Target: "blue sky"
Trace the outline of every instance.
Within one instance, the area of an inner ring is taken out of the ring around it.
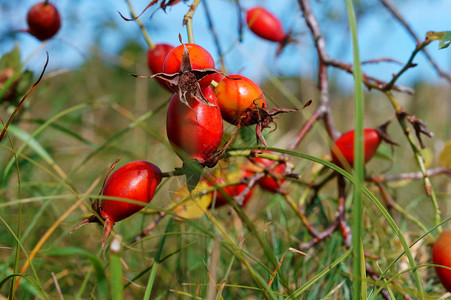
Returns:
[[[145,45],[136,23],[123,21],[117,12],[128,13],[125,0],[93,1],[83,0],[77,1],[53,0],[62,14],[63,26],[57,37],[43,46],[34,38],[24,34],[18,36],[17,41],[21,48],[24,57],[28,57],[34,52],[26,66],[33,70],[41,70],[45,54],[45,50],[49,51],[51,59],[50,69],[73,68],[83,62],[84,55],[88,55],[93,44],[99,44],[106,60],[114,63],[116,54],[128,40],[133,39]],[[273,43],[262,40],[252,34],[249,30],[245,30],[242,45],[237,40],[237,11],[232,2],[225,0],[208,0],[215,27],[220,36],[222,48],[227,50],[226,65],[230,74],[239,72],[257,81],[263,81],[269,72],[284,75],[315,75],[317,63],[312,41],[296,0],[273,1],[240,1],[244,9],[262,4],[282,19],[285,28],[291,28],[298,34],[299,44],[288,46],[277,60],[274,56],[277,46]],[[370,6],[369,10],[359,22],[359,36],[361,59],[365,60],[386,57],[405,62],[415,47],[414,41],[377,0],[366,1]],[[313,9],[320,21],[321,28],[325,35],[329,53],[333,57],[349,62],[352,58],[349,32],[347,25],[345,1],[327,2],[328,6],[334,8],[326,12],[324,8],[325,2],[311,1]],[[451,19],[449,15],[451,8],[451,0],[411,0],[409,1],[396,1],[398,8],[417,34],[423,38],[428,30],[438,31],[451,30]],[[179,4],[164,12],[160,9],[150,18],[152,10],[147,11],[141,18],[155,43],[163,42],[178,45],[178,32],[186,39],[186,29],[181,26],[182,17],[187,11],[187,5]],[[14,15],[5,9],[1,11],[3,21],[8,23],[7,29],[26,28],[25,16],[27,11],[36,1],[11,1],[0,0],[0,7],[7,5],[15,11]],[[214,58],[218,58],[212,37],[208,30],[203,6],[201,4],[194,16],[194,28],[195,42],[201,45],[211,52]],[[400,83],[410,85],[416,80],[427,80],[433,82],[442,82],[421,54],[414,61],[420,65],[401,78]],[[381,63],[365,67],[364,71],[373,76],[386,80],[390,79],[391,74],[399,70],[400,66],[388,63]],[[445,71],[451,73],[451,49],[439,50],[436,42],[428,47],[429,52]],[[352,77],[344,73],[332,71],[333,75],[346,86],[352,86]],[[10,51],[14,44],[9,41],[1,45],[0,54]],[[137,12],[149,1],[132,1]],[[99,24],[109,23],[110,29],[103,30],[100,36],[97,31]],[[326,13],[346,22],[332,22]]]

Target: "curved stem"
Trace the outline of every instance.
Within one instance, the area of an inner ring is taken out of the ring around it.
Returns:
[[[144,38],[150,49],[151,49],[155,48],[155,44],[152,41],[150,37],[141,20],[138,18],[136,20],[140,28]],[[126,0],[127,3],[131,14],[132,18],[135,18],[136,16],[132,5],[130,1],[131,0]]]
[[[434,217],[435,225],[440,224],[441,220],[441,213],[439,208],[437,199],[425,166],[423,158],[411,135],[409,128],[408,129],[405,119],[405,114],[402,108],[398,103],[396,99],[390,91],[384,92],[392,104],[396,111],[398,121],[411,147],[418,165],[422,174],[424,186],[426,193],[431,199],[434,210]],[[441,226],[437,228],[439,234],[442,230]]]
[[[192,5],[191,5],[189,10],[185,16],[184,17],[183,21],[183,25],[186,25],[188,38],[189,43],[194,43],[193,27],[192,20],[194,13],[201,0],[195,0]]]

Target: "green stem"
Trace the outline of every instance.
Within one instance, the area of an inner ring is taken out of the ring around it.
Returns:
[[[139,26],[144,38],[150,49],[156,48],[154,47],[157,46],[153,43],[149,35],[142,22],[138,17],[136,20]],[[126,0],[127,3],[131,14],[132,18],[135,18],[136,16],[132,5],[130,1],[131,0]]]
[[[418,165],[423,176],[423,182],[426,193],[431,199],[434,211],[434,219],[435,225],[441,224],[441,212],[438,203],[436,195],[429,177],[425,166],[423,158],[420,151],[416,145],[413,139],[409,129],[406,123],[405,118],[398,118],[399,123],[409,143],[414,154],[415,159]],[[397,116],[399,116],[403,113],[403,109],[398,103],[396,99],[390,91],[384,92],[392,104],[396,111]],[[442,232],[442,228],[439,226],[437,230],[440,234]]]
[[[189,43],[194,43],[193,27],[192,20],[194,13],[198,5],[200,4],[201,0],[195,0],[192,5],[191,5],[189,10],[185,16],[184,17],[183,21],[183,25],[186,25],[188,38]]]
[[[355,183],[353,187],[353,219],[352,230],[353,262],[352,266],[353,274],[353,299],[361,299],[363,292],[365,296],[367,292],[362,290],[363,280],[365,273],[365,261],[362,255],[362,234],[363,230],[362,217],[363,211],[362,200],[362,190],[364,179],[364,164],[363,157],[364,153],[363,136],[363,120],[364,116],[363,93],[362,83],[363,81],[359,54],[357,26],[352,0],[346,0],[348,14],[348,18],[351,32],[354,58],[353,68],[354,70],[354,94],[355,100],[354,104],[355,122],[354,159],[354,175]]]
[[[120,246],[121,244],[121,237],[118,235],[116,235],[110,246],[110,281],[111,295],[112,299],[119,300],[124,300],[122,273],[121,252]]]
[[[13,151],[16,166],[18,181],[18,208],[17,231],[17,247],[15,252],[14,263],[14,273],[18,273],[19,266],[20,250],[21,229],[22,217],[22,213],[21,190],[21,177],[18,159],[12,138],[6,130],[6,134],[9,140],[11,147]],[[16,277],[14,276],[11,281],[10,292],[10,299],[15,299],[15,288]]]

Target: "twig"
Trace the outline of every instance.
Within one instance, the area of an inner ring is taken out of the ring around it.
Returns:
[[[164,212],[160,212],[156,219],[151,223],[138,235],[133,239],[132,243],[135,243],[139,241],[150,233],[158,224],[166,215],[166,213]]]
[[[213,21],[210,12],[207,2],[207,0],[203,0],[202,2],[204,6],[207,21],[211,34],[212,34],[215,45],[218,52],[220,62],[222,70],[225,70],[225,65],[223,57],[223,53],[218,36],[216,31],[213,25]]]
[[[380,275],[380,274],[377,273],[368,262],[365,262],[365,268],[367,273],[372,279],[376,281],[379,279]],[[381,293],[386,300],[390,300],[392,299],[390,295],[386,289],[382,289]]]
[[[362,66],[364,64],[372,64],[382,62],[390,62],[395,63],[401,65],[403,65],[403,63],[394,59],[390,58],[378,58],[380,59],[375,59],[364,61],[361,62]]]
[[[406,114],[393,95],[390,91],[386,91],[385,93],[395,109],[398,122],[403,130],[404,135],[405,135],[414,154],[415,159],[418,165],[423,176],[423,181],[426,194],[429,196],[432,202],[434,210],[434,219],[436,225],[440,224],[441,220],[440,211],[435,193],[432,187],[432,185],[429,177],[428,177],[426,168],[424,164],[424,160],[422,156],[420,151],[413,140],[411,134],[411,130],[407,127],[406,120]],[[441,227],[439,227],[437,231],[441,232]]]
[[[135,13],[132,5],[130,1],[131,0],[126,0],[127,3],[131,14],[132,18],[136,18],[136,20],[139,26],[144,38],[150,49],[152,49],[156,46],[152,41],[141,20],[138,18],[137,17]]]
[[[373,181],[384,182],[396,181],[407,180],[416,180],[423,179],[423,173],[421,172],[408,172],[410,173],[392,174],[383,174],[375,176],[370,177],[369,180]],[[426,170],[425,174],[429,177],[440,175],[444,175],[451,176],[451,168],[441,167],[436,167],[438,168],[430,169]]]
[[[395,6],[391,1],[392,0],[381,0],[382,3],[392,14],[403,26],[415,40],[419,44],[420,40],[413,30],[407,23],[402,16]],[[439,75],[441,77],[447,80],[451,83],[451,76],[443,71],[432,58],[426,50],[427,49],[422,49],[423,52],[426,57],[429,61],[430,63],[435,69]]]
[[[320,29],[319,24],[312,11],[308,0],[297,0],[303,12],[306,23],[312,34],[314,41],[315,47],[317,51],[319,60],[318,82],[318,86],[321,96],[321,110],[324,111],[323,119],[327,130],[331,138],[334,140],[339,136],[333,121],[329,103],[329,93],[327,71],[328,64],[325,62],[330,58],[327,53],[325,40]]]
[[[194,43],[193,25],[192,20],[194,14],[196,9],[199,4],[201,0],[194,0],[193,4],[190,7],[186,15],[184,16],[182,25],[187,27],[187,31],[188,39],[189,43]]]
[[[55,272],[51,272],[52,278],[54,282],[56,290],[57,290],[57,294],[58,294],[60,299],[63,300],[64,300],[64,298],[60,287],[58,283],[58,281],[54,273]]]
[[[412,62],[418,52],[420,51],[425,47],[431,42],[430,40],[426,40],[421,43],[419,42],[416,47],[414,51],[412,53],[408,61],[404,66],[398,73],[394,74],[392,80],[386,84],[382,89],[386,91],[391,90],[395,83],[398,78],[405,72],[409,69],[414,67],[417,65],[416,64]]]
[[[352,236],[351,234],[351,230],[347,224],[346,221],[345,214],[345,210],[346,190],[345,192],[346,184],[344,178],[341,174],[337,176],[338,190],[339,191],[338,204],[337,219],[343,238],[345,245],[350,246],[351,244],[351,240]]]
[[[321,118],[324,114],[324,106],[320,106],[304,124],[294,139],[287,148],[288,150],[292,150],[296,149],[307,133],[312,127],[317,120]]]

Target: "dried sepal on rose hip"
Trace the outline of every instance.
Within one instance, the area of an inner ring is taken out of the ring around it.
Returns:
[[[147,56],[147,62],[150,72],[154,74],[163,72],[163,68],[165,60],[170,51],[172,51],[175,47],[171,45],[167,44],[157,44],[152,47],[148,49]],[[158,83],[167,90],[171,92],[173,91],[165,81],[157,78]]]
[[[102,249],[104,249],[105,243],[112,230],[113,225],[118,221],[122,220],[134,214],[144,208],[144,206],[152,200],[156,189],[162,179],[162,174],[159,168],[155,165],[146,161],[136,161],[128,163],[119,168],[108,177],[113,170],[118,160],[111,166],[111,167],[105,179],[99,195],[106,197],[114,197],[127,199],[144,203],[141,204],[112,199],[102,199],[101,204],[98,198],[91,203],[94,214],[84,219],[69,232],[71,233],[82,226],[89,223],[104,223],[104,234],[102,244]]]
[[[297,111],[299,109],[281,108],[275,108],[269,111],[267,109],[267,105],[265,97],[258,85],[248,78],[241,75],[229,75],[221,80],[215,88],[215,93],[217,97],[222,116],[224,120],[233,125],[237,126],[237,130],[243,126],[256,125],[256,134],[259,141],[266,147],[266,142],[262,134],[262,129],[270,127],[270,124],[274,122],[272,118],[278,114]]]
[[[158,73],[148,76],[144,76],[133,74],[130,75],[139,78],[156,78],[165,81],[173,91],[179,95],[179,100],[186,105],[190,106],[187,99],[192,98],[205,105],[215,106],[207,100],[202,93],[202,87],[207,86],[211,83],[202,79],[210,75],[221,72],[214,68],[214,61],[210,54],[205,49],[198,45],[194,44],[184,44],[179,34],[180,45],[169,52],[165,60],[163,68],[164,72]]]

